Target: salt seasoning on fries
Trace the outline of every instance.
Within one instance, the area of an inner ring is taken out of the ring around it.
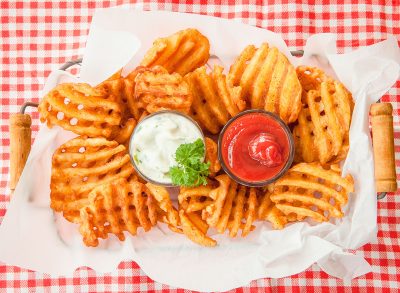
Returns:
[[[351,174],[342,177],[338,163],[346,157],[349,147],[349,131],[354,103],[350,94],[343,84],[329,77],[320,69],[304,66],[295,69],[279,50],[264,43],[258,48],[252,45],[247,46],[231,66],[227,77],[220,66],[215,66],[209,73],[205,65],[209,59],[210,45],[208,39],[197,30],[189,28],[155,41],[138,67],[125,77],[119,71],[97,86],[70,83],[58,85],[43,98],[39,107],[40,119],[50,127],[56,125],[80,135],[60,146],[53,154],[51,184],[51,208],[78,226],[86,246],[97,246],[100,240],[113,234],[122,242],[126,233],[137,235],[139,228],[148,231],[158,223],[164,223],[174,232],[182,234],[193,242],[211,248],[219,243],[209,235],[209,230],[232,237],[245,237],[254,230],[256,222],[267,222],[274,229],[282,229],[287,225],[310,218],[317,223],[344,216],[343,209],[355,187]],[[166,186],[179,186],[178,203],[174,203]],[[297,164],[291,167],[294,153]],[[202,130],[209,136],[203,137]],[[219,134],[218,144],[214,141]]]

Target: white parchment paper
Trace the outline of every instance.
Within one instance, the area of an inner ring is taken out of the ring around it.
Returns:
[[[350,133],[350,150],[342,172],[352,174],[355,180],[355,193],[351,195],[343,219],[321,224],[298,223],[289,225],[281,231],[272,230],[269,223],[257,223],[257,229],[246,238],[231,239],[226,235],[212,235],[220,244],[214,248],[204,248],[193,243],[181,235],[173,233],[161,224],[146,234],[142,230],[136,238],[128,236],[126,242],[119,242],[112,236],[97,248],[88,248],[83,245],[76,226],[55,215],[49,207],[51,156],[57,147],[76,135],[56,127],[50,129],[42,125],[33,146],[25,168],[0,229],[0,261],[53,275],[71,275],[79,266],[88,266],[99,272],[111,272],[122,260],[134,260],[155,281],[178,287],[202,291],[222,291],[248,284],[252,280],[264,277],[284,277],[303,271],[315,262],[326,272],[334,276],[348,280],[371,271],[371,267],[361,256],[347,253],[345,249],[355,249],[375,239],[377,232],[377,207],[373,171],[373,158],[368,126],[368,106],[379,99],[397,80],[399,72],[400,54],[396,39],[391,37],[381,43],[342,55],[336,54],[335,36],[330,34],[314,35],[308,40],[303,59],[293,58],[281,37],[269,31],[232,21],[204,16],[164,12],[144,12],[116,9],[98,10],[93,19],[79,81],[94,85],[105,79],[124,65],[126,73],[136,66],[155,39],[188,27],[196,27],[209,38],[212,51],[227,68],[246,45],[266,42],[279,48],[294,65],[304,64],[319,66],[343,82],[353,94],[355,105]],[[43,95],[59,82],[76,80],[73,76],[57,70],[48,77]]]

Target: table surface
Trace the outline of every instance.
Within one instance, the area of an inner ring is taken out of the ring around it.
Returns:
[[[329,32],[337,34],[339,51],[346,52],[358,47],[372,44],[386,38],[388,34],[396,35],[400,44],[400,0],[388,1],[376,1],[372,4],[347,4],[347,1],[333,1],[328,5],[315,4],[315,0],[308,4],[303,1],[258,1],[258,4],[250,4],[246,1],[209,1],[188,1],[184,5],[175,0],[167,1],[126,3],[131,1],[40,1],[27,2],[1,1],[0,6],[1,25],[0,54],[1,61],[0,90],[0,137],[1,141],[0,156],[0,224],[5,214],[9,200],[9,114],[16,112],[25,101],[39,101],[39,93],[48,74],[67,61],[75,59],[82,55],[86,40],[91,19],[95,9],[123,5],[139,10],[163,10],[212,15],[225,18],[234,18],[248,24],[268,29],[281,34],[286,41],[290,49],[302,49],[308,37],[316,33]],[[310,289],[316,292],[328,290],[345,291],[354,290],[372,292],[398,292],[400,285],[400,202],[398,194],[390,194],[378,203],[378,217],[379,229],[377,241],[364,246],[353,252],[364,256],[372,266],[373,272],[347,283],[329,276],[314,265],[302,273],[290,277],[278,279],[262,279],[251,282],[248,286],[234,290],[238,292],[298,292]],[[71,278],[58,278],[11,266],[0,263],[0,292],[6,287],[10,292],[19,291],[52,291],[56,292],[115,291],[186,292],[187,290],[174,288],[154,282],[133,262],[122,262],[114,272],[107,274],[99,274],[90,269],[84,268],[77,270]],[[391,88],[382,101],[391,101],[394,107],[396,162],[398,174],[400,167],[400,135],[399,110],[397,106],[400,101],[400,80]],[[33,121],[33,139],[38,131],[38,113],[32,113]]]

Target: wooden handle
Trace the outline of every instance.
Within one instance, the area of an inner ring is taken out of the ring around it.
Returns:
[[[393,109],[391,103],[377,103],[372,105],[370,110],[371,118],[373,142],[375,177],[377,192],[395,192],[397,189],[396,172],[395,159],[394,142],[393,119],[392,113]]]
[[[21,114],[12,114],[10,120],[10,172],[11,176],[10,181],[10,189],[14,190],[18,182],[20,176],[24,167],[31,148],[31,117],[27,114]]]

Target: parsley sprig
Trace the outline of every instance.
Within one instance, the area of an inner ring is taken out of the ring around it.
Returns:
[[[169,172],[173,184],[186,187],[192,187],[207,184],[207,177],[209,174],[209,168],[210,164],[209,162],[205,163],[203,161],[205,150],[204,142],[200,139],[197,139],[195,142],[181,145],[177,148],[175,155],[175,159],[178,164],[177,166],[170,167]]]

